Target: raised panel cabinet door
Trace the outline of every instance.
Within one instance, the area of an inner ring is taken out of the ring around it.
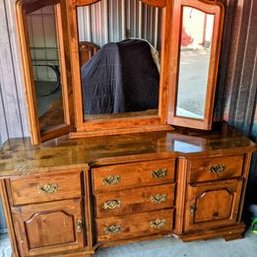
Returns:
[[[217,227],[235,224],[237,220],[237,216],[239,207],[240,198],[242,187],[242,180],[229,180],[223,182],[199,184],[188,185],[187,193],[187,197],[185,221],[185,228],[184,226],[186,232],[191,231],[204,230],[209,228],[211,229]]]
[[[14,222],[20,254],[22,256],[34,256],[40,254],[45,254],[81,248],[84,246],[82,204],[80,198],[75,200],[69,200],[39,204],[22,206],[23,207],[15,207],[12,209]]]

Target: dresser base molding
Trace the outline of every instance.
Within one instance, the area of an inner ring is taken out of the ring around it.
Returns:
[[[210,230],[202,231],[198,231],[197,233],[187,234],[184,235],[179,237],[183,242],[188,242],[196,240],[202,240],[214,238],[220,238],[222,237],[227,241],[242,238],[244,231],[245,233],[246,226],[244,223],[240,223],[232,226],[219,228]]]
[[[84,250],[77,251],[63,252],[54,253],[41,255],[37,255],[34,257],[92,257],[95,252],[94,250],[90,250],[86,249],[86,250],[82,251]],[[15,255],[13,252],[12,257],[18,257],[21,255]]]

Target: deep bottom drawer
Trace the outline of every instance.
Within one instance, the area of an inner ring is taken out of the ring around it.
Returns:
[[[172,209],[163,210],[154,212],[147,212],[138,214],[121,216],[122,217],[116,217],[100,218],[96,220],[97,224],[97,238],[98,242],[117,240],[150,235],[155,234],[163,234],[170,233],[173,228],[173,222],[174,210]]]

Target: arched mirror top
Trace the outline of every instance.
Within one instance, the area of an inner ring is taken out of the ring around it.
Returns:
[[[142,2],[151,6],[158,7],[162,8],[166,6],[167,2],[167,0],[139,0]],[[98,2],[102,0],[72,0],[73,6],[84,6],[93,4]]]
[[[222,12],[222,14],[225,10],[224,4],[218,1],[210,0],[181,0],[181,5],[184,6],[192,7],[199,10],[204,12],[207,14],[218,14]]]

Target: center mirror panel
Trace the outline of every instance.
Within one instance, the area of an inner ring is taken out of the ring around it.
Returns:
[[[77,18],[79,42],[79,54],[81,77],[83,112],[84,121],[100,119],[128,117],[158,115],[160,70],[161,41],[162,13],[162,8],[154,7],[145,4],[138,0],[102,0],[93,4],[87,6],[77,7]]]

